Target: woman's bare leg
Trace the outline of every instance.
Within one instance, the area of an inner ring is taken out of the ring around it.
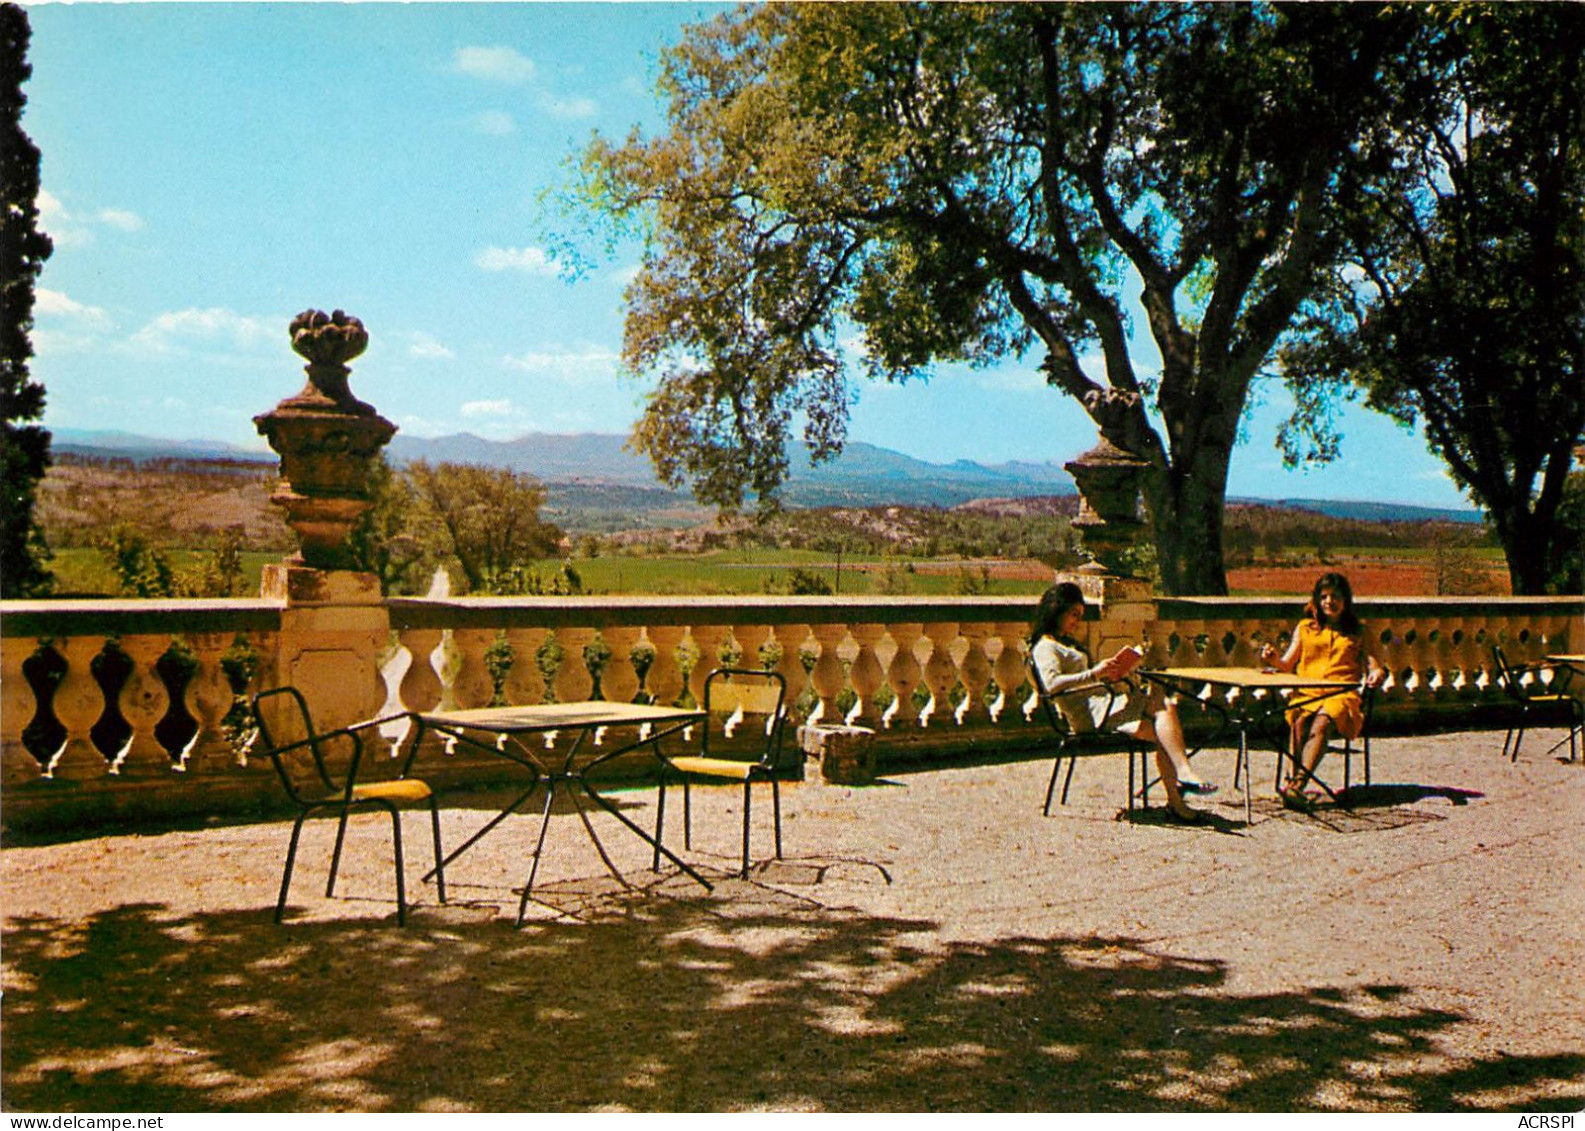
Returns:
[[[1169,808],[1180,814],[1191,813],[1192,809],[1184,803],[1179,783],[1178,769],[1170,751],[1149,717],[1140,719],[1133,736],[1143,741],[1153,742],[1155,746],[1156,763],[1161,783],[1167,795]],[[1181,747],[1181,727],[1178,741]]]
[[[1318,713],[1313,716],[1303,750],[1303,763],[1306,775],[1313,774],[1324,755],[1328,738],[1333,727],[1333,721],[1330,716],[1324,713]],[[1302,784],[1307,784],[1310,778],[1306,777]]]

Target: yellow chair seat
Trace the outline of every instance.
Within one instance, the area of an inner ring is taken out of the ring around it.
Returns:
[[[360,783],[353,787],[351,797],[356,800],[417,801],[428,799],[433,791],[425,781],[410,779],[400,779],[387,781]]]
[[[745,780],[759,769],[759,763],[698,756],[684,756],[669,759],[670,764],[679,772],[708,776]]]

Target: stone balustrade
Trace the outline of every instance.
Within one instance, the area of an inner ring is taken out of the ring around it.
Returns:
[[[270,764],[246,756],[244,696],[295,677],[313,703],[353,702],[364,717],[384,690],[384,713],[585,698],[698,700],[707,670],[721,660],[776,667],[786,678],[798,721],[852,722],[877,729],[881,764],[946,760],[1039,745],[1044,739],[1022,664],[1032,598],[836,598],[822,597],[634,598],[401,598],[354,605],[350,623],[335,606],[295,609],[285,600],[114,600],[0,603],[0,752],[6,824],[50,823],[157,812],[192,814],[259,805],[277,790]],[[1578,598],[1418,598],[1359,601],[1371,648],[1391,674],[1375,716],[1384,727],[1491,725],[1502,719],[1502,696],[1493,679],[1491,645],[1501,645],[1512,663],[1585,647],[1585,602]],[[1262,642],[1286,638],[1303,606],[1298,599],[1162,598],[1104,609],[1089,627],[1096,651],[1142,638],[1150,666],[1251,665]],[[426,776],[446,781],[481,780],[501,767],[489,758],[437,748],[423,753]],[[368,625],[386,626],[384,651],[347,642],[370,637]],[[386,726],[393,745],[406,733],[404,720]],[[324,726],[348,721],[327,705]]]

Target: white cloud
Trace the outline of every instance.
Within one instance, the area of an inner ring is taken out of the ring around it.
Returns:
[[[530,80],[535,76],[537,68],[533,62],[513,48],[471,46],[458,49],[454,56],[454,67],[457,72],[488,81],[512,84],[520,84]]]
[[[106,207],[89,214],[80,214],[67,208],[60,198],[41,188],[36,201],[39,210],[40,226],[51,238],[57,246],[89,246],[95,242],[95,228],[109,228],[124,233],[136,232],[144,227],[144,219],[128,209]]]
[[[576,348],[551,351],[532,351],[506,357],[502,360],[507,367],[571,383],[584,384],[613,377],[620,362],[620,354],[606,347],[590,345]]]
[[[579,120],[595,117],[598,112],[598,104],[592,99],[580,96],[565,98],[559,98],[546,94],[540,96],[539,103],[542,109],[553,118],[564,120]]]
[[[408,337],[407,354],[412,357],[429,360],[447,359],[454,356],[453,352],[432,335],[422,332],[412,332]]]
[[[97,218],[100,223],[124,232],[133,232],[141,229],[144,225],[143,220],[133,212],[122,209],[106,208],[99,211]]]
[[[469,128],[475,133],[490,136],[506,136],[515,132],[517,128],[514,118],[505,112],[494,110],[487,110],[474,115],[469,124]]]
[[[190,309],[161,314],[132,336],[133,343],[158,352],[181,348],[210,347],[229,349],[255,350],[262,344],[284,338],[286,321],[279,318],[267,319],[241,315],[224,308]]]
[[[53,220],[65,217],[65,210],[58,198],[46,190],[40,188],[37,194],[36,203],[41,220]]]
[[[509,416],[513,414],[513,406],[509,399],[465,402],[460,408],[460,414],[465,418],[500,416]]]
[[[107,313],[101,308],[81,303],[71,298],[62,292],[40,287],[35,293],[35,312],[41,316],[67,318],[95,325],[107,325],[109,321]]]
[[[484,270],[496,272],[511,270],[539,276],[556,277],[560,272],[559,264],[543,249],[536,247],[512,248],[502,248],[491,246],[475,255],[474,264]]]

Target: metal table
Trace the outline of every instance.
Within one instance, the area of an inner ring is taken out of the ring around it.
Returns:
[[[1251,795],[1252,785],[1248,754],[1248,734],[1251,726],[1275,711],[1315,702],[1333,693],[1356,689],[1357,683],[1312,678],[1270,669],[1243,667],[1183,667],[1136,671],[1134,675],[1155,683],[1172,692],[1197,698],[1206,687],[1237,691],[1231,712],[1215,703],[1208,704],[1224,715],[1224,725],[1237,725],[1239,732],[1238,760],[1235,771],[1235,784],[1242,772],[1247,826],[1252,823]],[[1296,700],[1279,698],[1279,692],[1318,692],[1323,693]],[[1331,790],[1312,775],[1302,775],[1319,784],[1331,794]],[[1278,757],[1289,758],[1291,752],[1281,751]],[[1256,696],[1256,691],[1266,691],[1264,696]]]
[[[558,788],[566,791],[608,871],[625,886],[630,886],[606,853],[579,798],[584,795],[708,890],[713,886],[593,788],[587,777],[592,770],[630,751],[648,747],[659,757],[658,743],[689,727],[705,724],[706,714],[701,710],[600,701],[447,711],[414,712],[414,750],[428,732],[435,732],[453,740],[506,759],[524,768],[530,775],[529,787],[441,862],[446,866],[490,832],[544,787],[545,797],[533,861],[519,906],[517,925],[523,922],[543,848],[552,805]],[[598,755],[580,768],[573,763],[591,734],[608,727],[643,727],[640,737]],[[547,765],[524,739],[554,731],[575,732],[577,737],[558,765]]]

